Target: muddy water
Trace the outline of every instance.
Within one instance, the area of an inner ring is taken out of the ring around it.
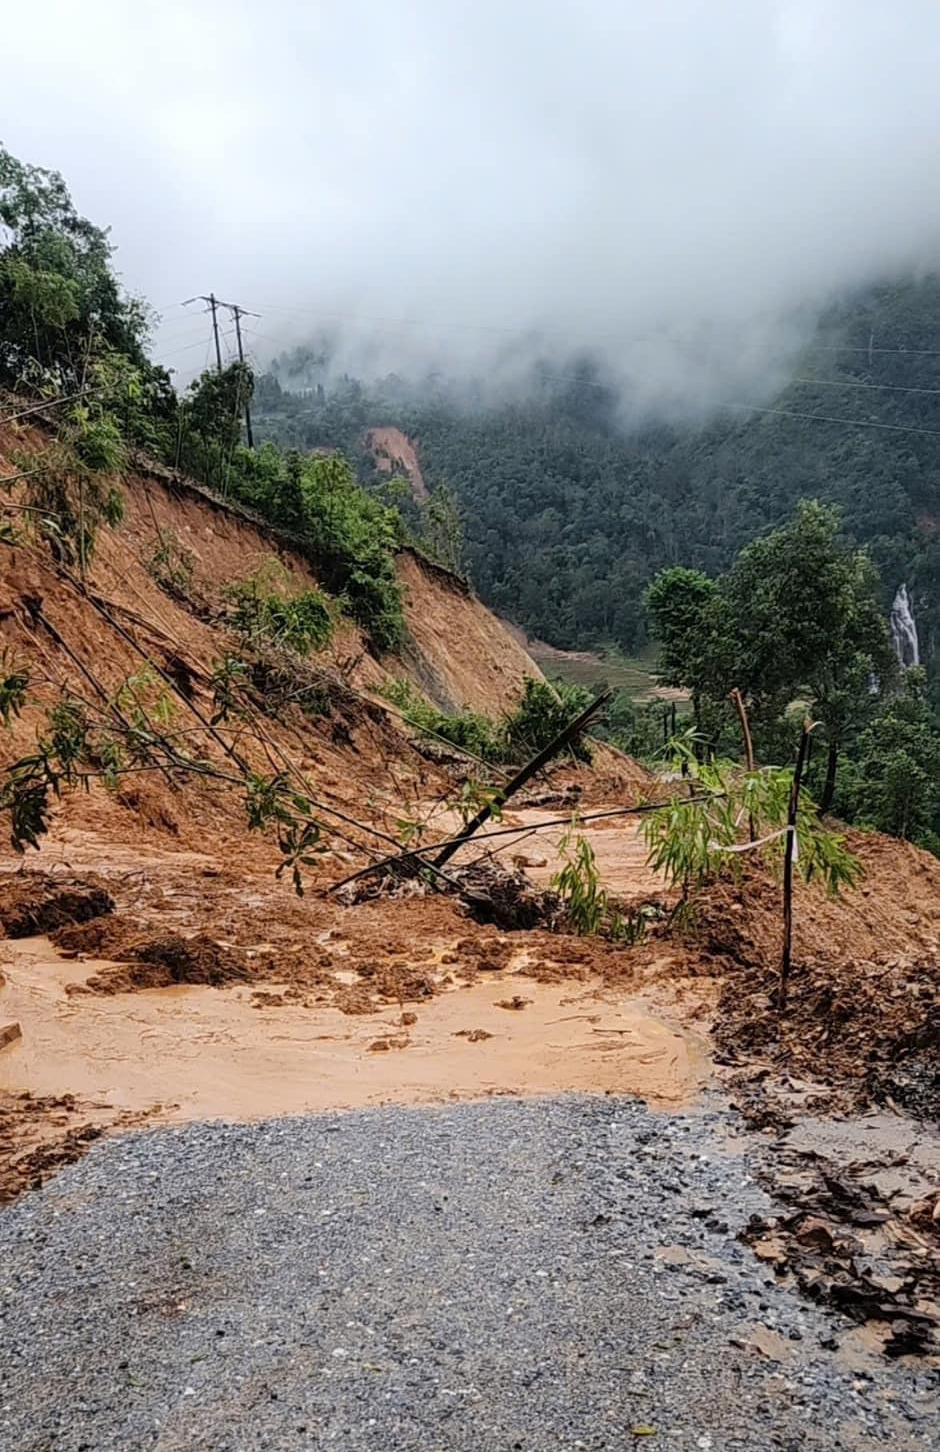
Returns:
[[[662,1106],[687,1102],[707,1077],[707,1056],[698,1039],[660,1016],[649,1003],[584,985],[542,985],[510,973],[489,976],[471,986],[451,989],[414,1008],[418,1021],[403,1028],[397,1008],[351,1017],[331,1008],[255,1007],[246,988],[177,987],[104,997],[66,994],[66,985],[85,979],[105,966],[100,960],[64,961],[44,938],[2,943],[0,963],[7,982],[0,989],[0,1021],[18,1020],[23,1036],[0,1053],[0,1089],[46,1095],[69,1093],[122,1110],[148,1110],[158,1104],[157,1118],[176,1121],[218,1117],[244,1119],[314,1110],[396,1102],[433,1102],[455,1097],[581,1091],[634,1093]],[[519,1009],[498,1006],[517,995],[528,1001]]]

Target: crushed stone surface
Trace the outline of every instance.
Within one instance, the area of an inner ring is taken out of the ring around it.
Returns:
[[[770,1203],[731,1138],[734,1122],[716,1099],[695,1114],[655,1115],[634,1099],[569,1097],[522,1100],[499,1099],[434,1108],[393,1107],[232,1125],[200,1123],[109,1138],[45,1186],[0,1213],[0,1449],[4,1452],[242,1452],[332,1448],[348,1452],[537,1452],[651,1447],[660,1452],[864,1452],[889,1445],[898,1452],[937,1448],[938,1370],[850,1351],[849,1325],[783,1289],[734,1237],[747,1218]]]

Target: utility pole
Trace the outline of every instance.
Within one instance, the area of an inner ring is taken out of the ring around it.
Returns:
[[[242,317],[259,317],[261,315],[243,308],[239,305],[223,301],[217,298],[213,292],[208,295],[198,295],[184,302],[183,307],[200,299],[207,304],[207,311],[211,312],[218,372],[222,373],[222,363],[217,312],[218,308],[226,308],[234,318],[239,361],[243,366],[245,361],[240,321]],[[254,449],[254,442],[250,411],[250,402],[246,397],[244,409],[247,443],[250,448]]]
[[[234,317],[239,361],[244,365],[244,356],[240,320],[243,315],[258,316],[257,314],[248,313],[238,305],[224,304],[229,307]],[[247,444],[249,448],[254,449],[254,443],[250,411],[250,402],[246,396],[245,405],[245,417]]]
[[[200,299],[207,304],[207,310],[211,313],[217,366],[217,370],[220,374],[222,370],[222,363],[217,313],[218,307],[222,305],[212,292],[208,295],[198,295],[185,301],[182,305],[186,306]]]

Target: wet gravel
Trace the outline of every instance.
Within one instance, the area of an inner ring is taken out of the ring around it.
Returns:
[[[492,1101],[441,1108],[390,1108],[242,1125],[199,1124],[114,1138],[0,1215],[0,1442],[3,1452],[247,1452],[251,1449],[334,1448],[342,1452],[655,1448],[710,1452],[831,1449],[937,1449],[938,1373],[852,1351],[847,1326],[780,1287],[734,1236],[750,1214],[769,1205],[728,1133],[733,1124],[721,1107],[667,1118],[632,1100],[567,1098]],[[760,1328],[772,1330],[771,1357],[740,1347]]]

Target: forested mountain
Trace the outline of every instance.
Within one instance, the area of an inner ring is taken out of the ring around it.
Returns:
[[[453,487],[462,506],[468,571],[487,603],[553,644],[579,648],[610,640],[632,650],[647,638],[643,589],[658,569],[677,562],[717,574],[749,539],[786,518],[802,497],[840,504],[849,541],[866,545],[882,575],[885,608],[902,580],[910,588],[925,658],[935,660],[940,642],[940,279],[875,287],[832,308],[795,365],[793,380],[774,398],[754,394],[760,409],[727,410],[703,426],[625,424],[623,402],[596,361],[582,359],[534,368],[528,400],[499,407],[467,406],[466,395],[437,378],[410,385],[395,377],[367,386],[349,377],[331,378],[328,350],[301,350],[278,360],[256,389],[260,433],[287,445],[344,448],[366,479],[376,476],[361,437],[370,425],[397,425],[417,440],[425,480]]]

